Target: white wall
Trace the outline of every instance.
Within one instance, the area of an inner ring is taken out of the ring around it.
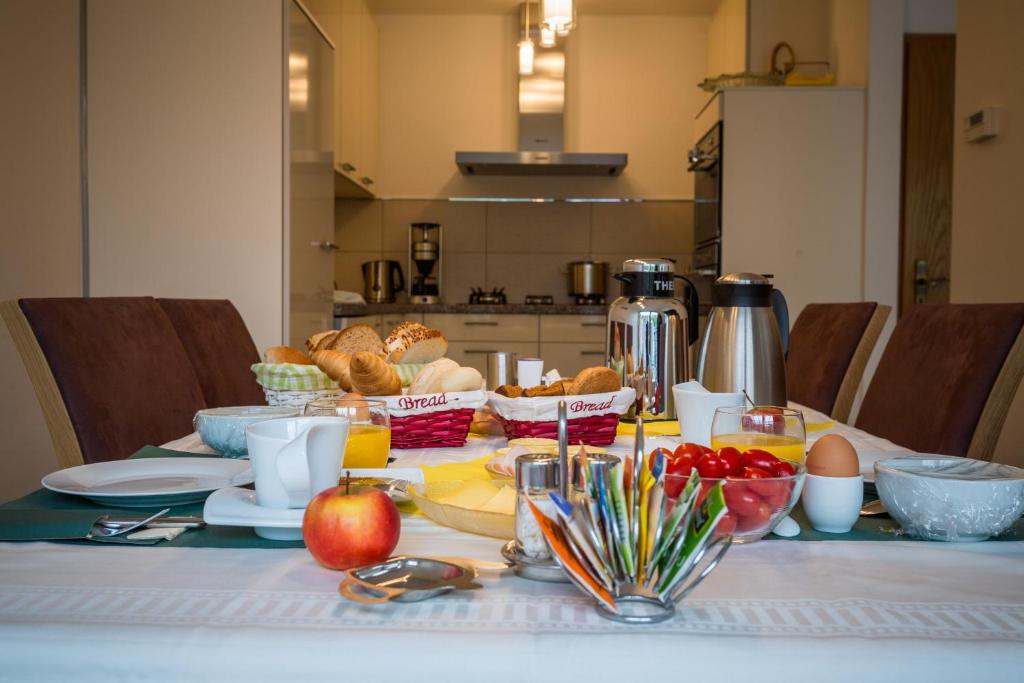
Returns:
[[[88,7],[90,294],[94,296],[137,295],[231,299],[240,311],[259,349],[282,341],[282,5],[281,0],[148,0],[90,0]]]
[[[709,23],[707,54],[707,76],[712,77],[725,74],[747,71],[748,57],[748,0],[718,0]]]
[[[0,0],[0,150],[0,206],[2,210],[2,248],[0,252],[0,300],[34,297],[81,296],[81,233],[79,101],[79,4],[77,0],[56,0],[46,3]],[[0,501],[5,501],[37,488],[41,477],[58,466],[41,411],[24,367],[4,325],[0,325],[0,435]]]
[[[583,15],[568,44],[567,151],[625,151],[631,156],[622,177],[607,179],[478,178],[461,176],[454,162],[455,150],[508,151],[517,148],[515,49],[517,22],[513,16],[473,15],[380,15],[380,154],[381,196],[392,198],[431,198],[457,196],[597,196],[663,198],[692,198],[692,180],[685,171],[685,155],[691,140],[692,118],[708,96],[696,87],[705,74],[707,17]]]
[[[826,0],[748,0],[749,10],[749,47],[748,64],[751,71],[761,73],[770,71],[772,49],[780,42],[787,42],[793,49],[797,61],[803,62],[816,61],[825,61],[829,59],[829,41],[830,3]],[[809,73],[817,73],[804,68]]]
[[[905,32],[914,34],[927,33],[955,33],[957,28],[957,10],[958,0],[905,0],[906,4],[905,17]],[[966,0],[968,4],[975,0]]]
[[[1021,162],[1024,157],[1024,90],[1021,86],[1021,75],[1024,71],[1024,52],[1021,48],[1024,4],[1015,0],[973,0],[960,4],[957,31],[955,128],[954,139],[951,297],[953,302],[1024,302],[1024,282],[1019,275],[1021,256],[1024,252],[1024,234],[1020,212]],[[1018,391],[996,450],[996,460],[1024,466],[1024,392]],[[1000,107],[1005,120],[1002,134],[983,143],[966,143],[961,132],[964,118],[983,106]]]

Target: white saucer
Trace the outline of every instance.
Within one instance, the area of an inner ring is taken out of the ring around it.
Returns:
[[[253,478],[249,462],[230,459],[202,457],[172,457],[168,458],[148,458],[94,463],[59,470],[44,477],[41,483],[45,488],[63,494],[83,497],[100,504],[115,507],[162,507],[202,501],[213,491],[228,486],[252,484]]]
[[[236,487],[218,489],[207,498],[203,513],[204,521],[209,525],[253,527],[256,534],[266,539],[291,541],[302,539],[302,524],[305,508],[273,509],[256,505],[255,491]],[[417,468],[394,468],[390,469],[348,469],[352,477],[382,477],[406,480],[414,484],[424,482],[423,470]],[[409,497],[403,494],[405,500]]]

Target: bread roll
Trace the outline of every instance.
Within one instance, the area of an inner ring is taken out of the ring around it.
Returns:
[[[590,394],[614,392],[622,388],[621,381],[618,373],[607,367],[599,366],[585,369],[578,374],[575,379],[575,394]]]
[[[500,385],[494,392],[498,394],[510,398],[520,398],[523,394],[523,388],[518,385]]]
[[[273,364],[284,363],[290,363],[304,365],[314,364],[307,354],[296,348],[284,346],[274,346],[265,350],[265,362]]]
[[[440,385],[438,390],[442,392],[452,392],[473,391],[481,389],[483,385],[483,378],[480,372],[474,368],[470,367],[457,367],[456,369],[445,372],[440,379]]]
[[[559,396],[570,395],[575,392],[575,383],[570,379],[561,379],[549,385],[543,385],[526,389],[523,395],[527,397],[552,396]]]
[[[430,363],[443,357],[447,351],[448,341],[439,330],[429,328],[419,323],[408,321],[402,323],[394,329],[384,342],[384,351],[389,361],[393,363]]]
[[[458,369],[459,365],[455,361],[446,358],[442,358],[428,364],[418,372],[409,387],[409,395],[433,393],[439,390],[434,387],[438,386],[440,378],[446,373]]]
[[[349,374],[351,355],[346,353],[326,349],[313,352],[313,362],[326,374],[332,379],[337,382],[342,389],[347,392],[351,390],[351,380]]]
[[[359,352],[369,352],[377,354],[383,354],[383,343],[376,331],[371,326],[364,324],[358,324],[349,326],[337,332],[335,336],[331,337],[326,345],[322,345],[318,348],[326,348],[351,354]]]
[[[371,352],[361,351],[352,355],[349,370],[352,389],[366,396],[381,396],[396,395],[401,393],[401,381],[394,369],[381,357]]]

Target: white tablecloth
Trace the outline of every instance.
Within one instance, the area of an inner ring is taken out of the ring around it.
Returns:
[[[894,680],[1016,680],[1024,663],[1024,543],[810,542],[769,540],[733,548],[718,570],[683,604],[676,619],[654,627],[623,626],[598,618],[589,600],[571,586],[531,582],[509,575],[483,574],[484,588],[410,605],[360,606],[338,597],[339,574],[319,567],[305,550],[96,547],[37,543],[0,545],[0,678],[43,680],[110,680],[118,677],[166,680],[265,680],[319,675],[347,681],[489,681],[550,679],[633,680],[650,672],[661,678],[721,677],[725,680],[833,681]],[[404,517],[399,553],[498,561],[500,541],[440,528],[422,517]],[[473,440],[469,448],[399,452],[399,465],[471,458],[493,448],[494,440]],[[896,446],[841,425],[835,428],[866,450],[894,451]]]

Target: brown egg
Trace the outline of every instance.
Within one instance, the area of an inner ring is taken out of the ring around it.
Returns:
[[[808,474],[831,477],[854,477],[860,473],[859,462],[856,451],[850,442],[842,436],[832,434],[823,436],[815,442],[809,450],[806,462],[806,467]]]

